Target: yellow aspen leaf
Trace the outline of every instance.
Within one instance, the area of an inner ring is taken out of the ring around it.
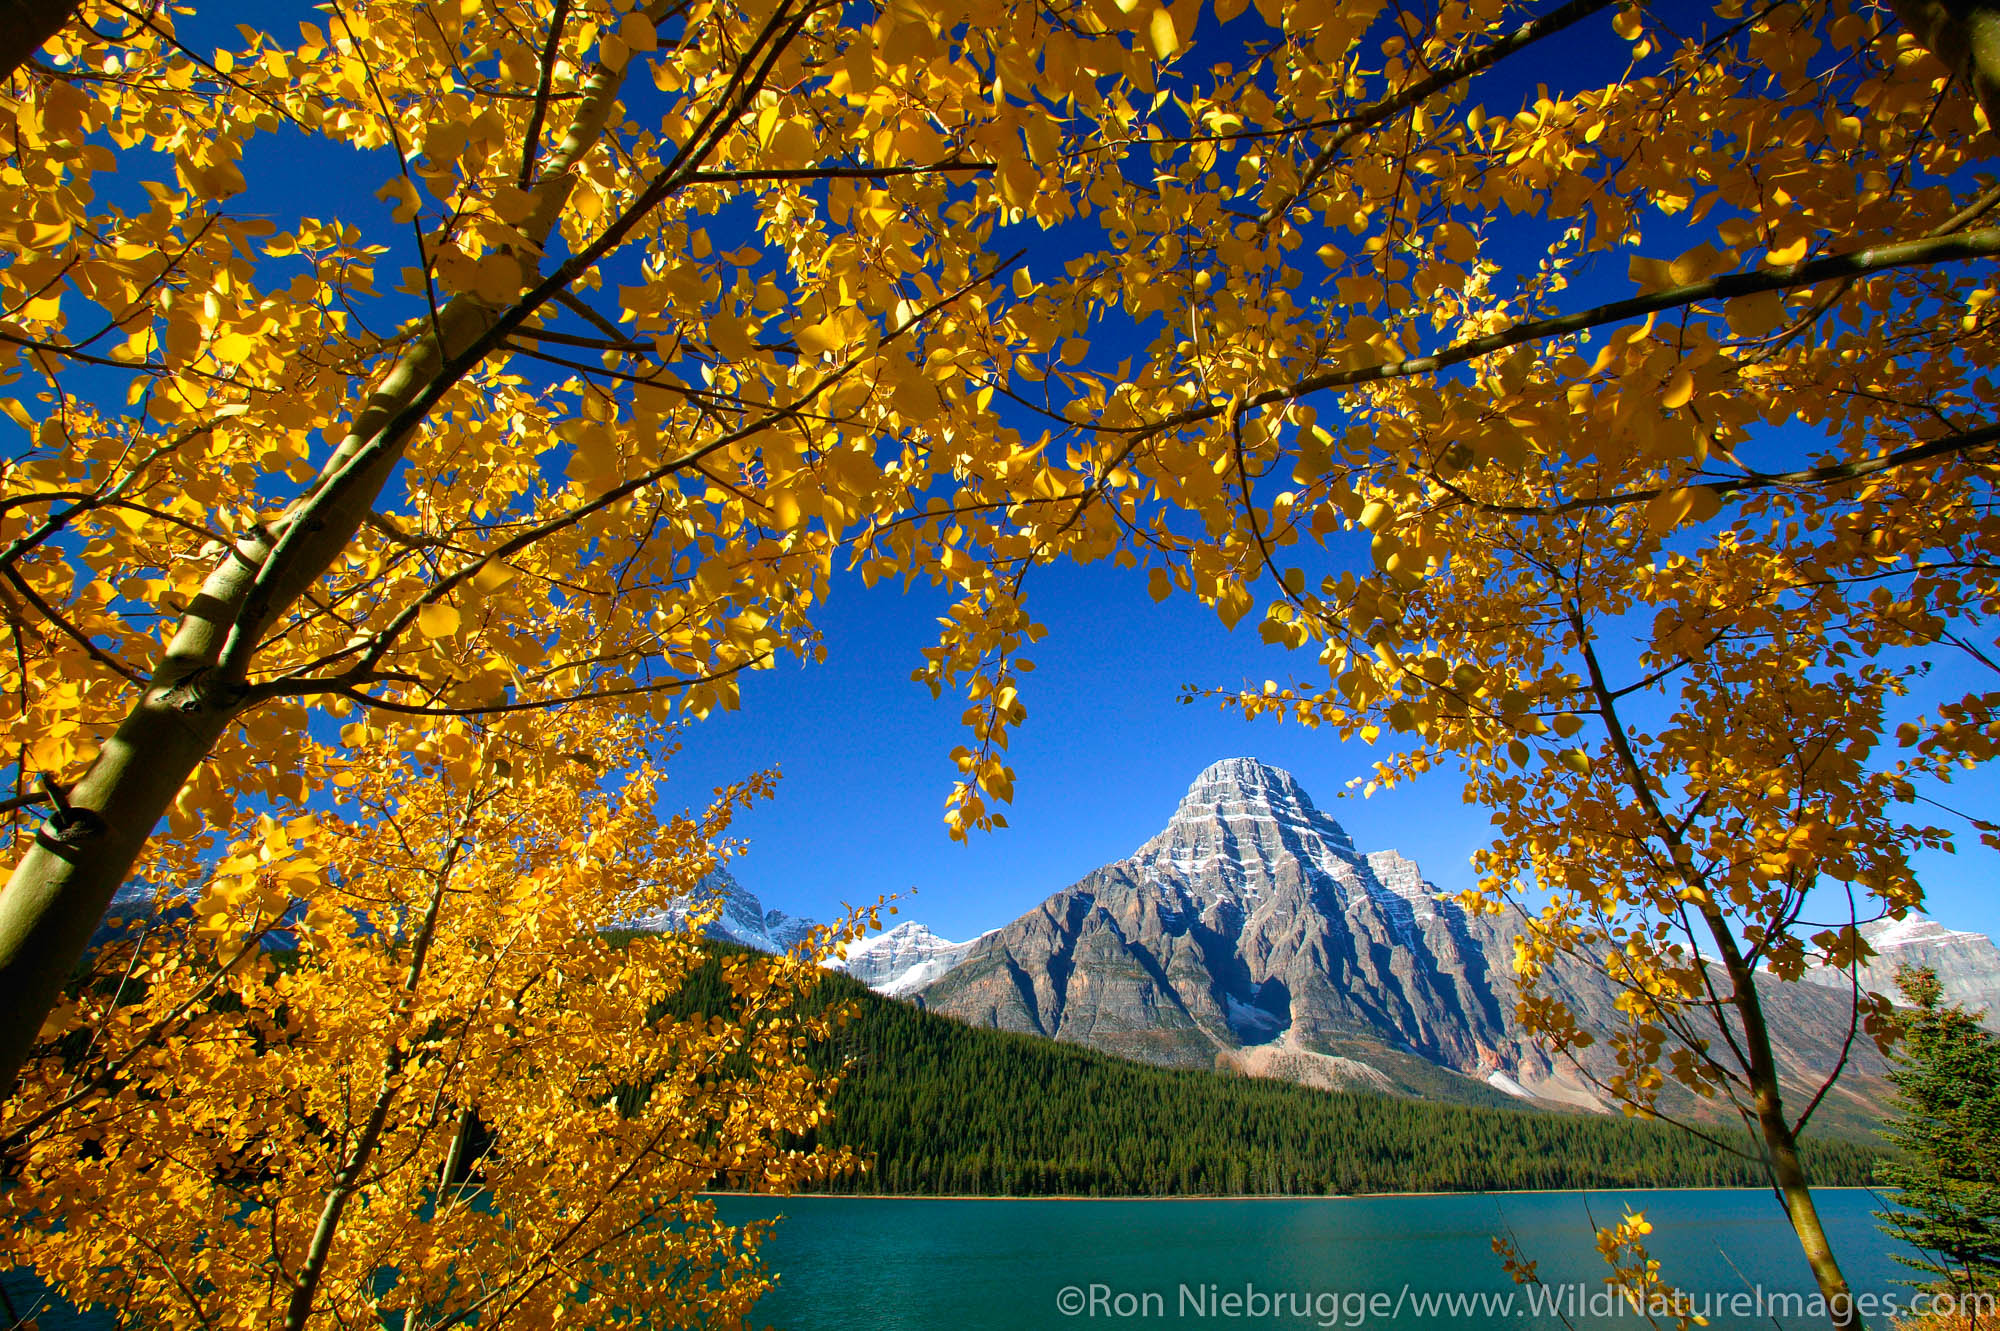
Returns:
[[[508,584],[513,578],[513,571],[505,564],[496,560],[485,563],[473,577],[472,582],[474,587],[483,594],[490,594]]]
[[[1705,522],[1716,515],[1720,508],[1720,498],[1713,488],[1705,486],[1678,487],[1659,494],[1648,503],[1646,517],[1647,525],[1656,536],[1663,536],[1684,524]]]
[[[643,12],[634,12],[621,21],[618,30],[618,36],[632,52],[652,53],[658,49],[657,35],[653,19]]]
[[[769,142],[769,150],[772,160],[782,165],[795,166],[808,164],[818,159],[820,141],[811,126],[797,119],[786,119],[779,123]]]
[[[455,607],[442,603],[433,603],[423,606],[419,611],[417,619],[419,631],[426,637],[434,640],[451,636],[459,630],[461,618],[460,613]]]
[[[394,204],[392,219],[399,224],[411,222],[421,211],[421,203],[415,186],[408,178],[398,176],[385,183],[376,193],[376,198]]]
[[[1686,285],[1708,278],[1733,266],[1736,256],[1732,253],[1717,249],[1714,245],[1705,242],[1678,256],[1668,267],[1669,285],[1677,286]]]
[[[1677,367],[1667,384],[1661,398],[1661,405],[1668,410],[1675,410],[1687,404],[1694,394],[1694,379],[1691,371],[1685,366]]]
[[[1148,35],[1150,48],[1157,59],[1164,60],[1169,58],[1179,49],[1180,41],[1172,16],[1168,8],[1163,5],[1153,12],[1149,20]]]
[[[732,360],[741,359],[750,355],[755,345],[749,333],[749,320],[740,316],[718,313],[707,322],[708,337],[719,353]]]
[[[534,194],[511,185],[503,184],[494,189],[490,198],[496,215],[511,225],[526,221],[535,208]]]
[[[1775,291],[1766,291],[1731,299],[1725,303],[1725,317],[1731,331],[1739,337],[1755,337],[1766,333],[1778,326],[1784,316],[1783,296]]]
[[[839,318],[828,318],[801,329],[797,335],[797,342],[802,352],[809,355],[818,355],[836,351],[845,344]]]
[[[1023,136],[1028,148],[1030,160],[1039,165],[1047,165],[1055,163],[1061,152],[1061,141],[1059,129],[1050,117],[1040,115],[1031,117],[1023,128]]]
[[[1628,277],[1643,291],[1661,291],[1677,285],[1674,277],[1673,266],[1670,262],[1635,255],[1628,262]]]
[[[937,389],[928,380],[914,379],[903,384],[894,391],[892,401],[897,413],[908,421],[923,423],[937,419],[943,408]]]
[[[211,345],[211,352],[220,363],[227,365],[236,365],[241,363],[253,353],[257,345],[255,340],[239,332],[232,331],[219,336]]]
[[[1252,598],[1247,590],[1239,584],[1232,581],[1220,588],[1214,600],[1216,612],[1224,625],[1232,630],[1252,607]]]
[[[1788,243],[1780,245],[1775,244],[1768,249],[1765,257],[1768,265],[1782,267],[1802,262],[1810,247],[1810,238],[1802,234]]]
[[[244,192],[247,188],[247,182],[240,168],[233,162],[224,161],[197,168],[191,172],[191,182],[199,196],[206,199],[224,200]]]

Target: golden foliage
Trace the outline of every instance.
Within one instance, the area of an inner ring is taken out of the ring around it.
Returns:
[[[659,1325],[737,1325],[769,1281],[753,1261],[762,1232],[719,1225],[701,1191],[715,1186],[781,1192],[852,1162],[784,1144],[822,1120],[831,1084],[804,1057],[842,1014],[803,1007],[834,938],[788,956],[728,955],[720,969],[731,1002],[718,1008],[680,996],[705,954],[686,931],[607,939],[604,923],[678,905],[701,919],[700,879],[715,868],[732,805],[766,792],[763,780],[726,792],[703,817],[656,822],[657,780],[628,734],[545,721],[546,770],[520,749],[479,745],[456,771],[411,753],[406,733],[345,748],[334,804],[282,824],[269,818],[225,853],[192,901],[162,900],[96,956],[93,980],[44,1029],[49,1050],[0,1118],[14,1174],[3,1222],[44,1281],[82,1303],[105,1302],[146,1325],[261,1327],[371,1324],[594,1325],[650,1316]],[[584,747],[615,780],[563,777]]]
[[[1608,4],[1136,0],[690,0],[331,5],[295,33],[95,0],[8,84],[0,127],[0,366],[24,445],[0,468],[0,600],[9,630],[0,723],[24,801],[43,772],[74,813],[16,831],[21,860],[0,907],[0,1072],[10,1067],[120,882],[194,883],[263,809],[285,822],[401,717],[462,718],[427,741],[460,790],[498,740],[534,747],[536,709],[568,700],[692,717],[735,704],[739,672],[822,651],[812,617],[837,577],[943,586],[953,600],[915,678],[967,701],[949,828],[997,827],[1014,785],[1006,744],[1027,715],[1037,567],[1110,559],[1317,659],[1322,674],[1238,698],[1247,710],[1416,742],[1379,780],[1459,760],[1502,820],[1486,891],[1528,897],[1523,967],[1581,956],[1630,990],[1619,1092],[1643,1103],[1664,1074],[1783,1113],[1758,1053],[1660,1055],[1693,1006],[1755,1008],[1749,975],[1860,955],[1852,929],[1795,929],[1814,884],[1849,884],[1870,910],[1918,903],[1908,852],[1946,837],[1895,812],[1917,787],[1993,754],[1994,687],[1907,714],[1913,670],[1946,652],[1991,668],[1978,627],[1994,608],[1994,180],[1982,112],[1935,56],[1875,5],[1833,0],[1687,12]],[[304,139],[354,148],[369,180],[337,197],[262,199],[258,163]],[[1993,82],[1938,10],[1923,31],[1984,98]],[[1546,994],[1524,1014],[1561,1042],[1574,1034]]]

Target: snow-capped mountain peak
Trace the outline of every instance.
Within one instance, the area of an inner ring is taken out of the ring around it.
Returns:
[[[826,968],[846,972],[879,992],[895,997],[909,994],[940,977],[960,961],[977,940],[960,943],[940,937],[920,923],[906,922],[890,930],[846,944],[844,958],[828,958]],[[788,950],[808,935],[816,924],[774,909],[766,910],[759,899],[722,869],[706,878],[692,899],[626,922],[627,927],[648,930],[683,928],[695,906],[720,897],[721,913],[705,927],[707,936],[772,953]]]
[[[1864,990],[1885,994],[1897,1002],[1902,1000],[1894,979],[1897,969],[1905,963],[1930,968],[1941,982],[1946,1000],[1983,1013],[1986,1027],[2000,1031],[2000,951],[1984,934],[1950,929],[1921,911],[1911,910],[1900,920],[1885,917],[1862,924],[1860,932],[1877,954],[1851,978],[1846,972],[1812,968],[1802,977],[1809,982],[1843,990],[1857,979]]]
[[[1417,923],[1434,915],[1436,889],[1423,878],[1416,864],[1391,850],[1359,854],[1349,833],[1336,819],[1318,809],[1291,773],[1245,756],[1215,762],[1198,774],[1165,828],[1122,863],[1132,874],[1156,885],[1163,908],[1202,915],[1218,904],[1247,913],[1272,896],[1282,880],[1299,873],[1343,902],[1363,897],[1375,900],[1404,942]]]
[[[958,943],[941,937],[919,922],[906,922],[894,928],[847,944],[844,958],[828,960],[828,968],[843,970],[878,992],[894,997],[912,993],[945,974],[969,952],[978,939]]]
[[[775,909],[767,911],[756,896],[740,885],[726,870],[718,869],[702,881],[691,898],[626,922],[629,928],[664,931],[683,927],[692,911],[719,896],[722,912],[704,930],[708,936],[773,953],[785,951],[806,937],[815,926],[813,921],[797,918]]]

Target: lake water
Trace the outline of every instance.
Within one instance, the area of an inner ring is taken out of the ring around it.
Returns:
[[[1560,1328],[1563,1318],[1530,1297],[1563,1299],[1560,1310],[1576,1328],[1644,1328],[1643,1318],[1605,1308],[1590,1222],[1610,1223],[1629,1205],[1657,1226],[1647,1244],[1669,1279],[1707,1307],[1711,1327],[1827,1326],[1795,1301],[1815,1288],[1782,1211],[1768,1191],[1569,1193],[1236,1201],[1054,1200],[722,1199],[724,1219],[786,1215],[764,1251],[782,1283],[759,1307],[758,1320],[792,1331],[1031,1331],[1068,1329],[1389,1327],[1426,1331],[1494,1326]],[[1914,1274],[1894,1261],[1870,1213],[1881,1200],[1863,1189],[1816,1193],[1837,1252],[1857,1291],[1908,1298],[1896,1279]],[[1515,1287],[1491,1247],[1493,1235],[1510,1232],[1523,1255],[1539,1262],[1540,1291]]]
[[[1649,1244],[1671,1282],[1703,1301],[1712,1327],[1825,1327],[1826,1318],[1800,1315],[1812,1282],[1780,1209],[1770,1193],[1746,1191],[1637,1191],[1249,1201],[789,1199],[721,1198],[718,1209],[730,1222],[785,1215],[764,1251],[781,1284],[760,1306],[755,1321],[793,1331],[1092,1331],[1217,1328],[1406,1327],[1413,1331],[1506,1327],[1642,1328],[1644,1319],[1604,1307],[1591,1222],[1609,1223],[1630,1206],[1657,1225]],[[1858,1293],[1909,1297],[1870,1213],[1881,1201],[1866,1190],[1826,1190],[1817,1194],[1837,1251]],[[1490,1246],[1504,1232],[1540,1267],[1541,1289],[1514,1287]],[[109,1321],[44,1316],[41,1331],[105,1327]],[[18,1302],[27,1286],[18,1272],[6,1282]],[[1888,1319],[1864,1304],[1871,1326],[1886,1327]]]

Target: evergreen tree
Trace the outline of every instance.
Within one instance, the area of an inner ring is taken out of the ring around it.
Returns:
[[[1881,1134],[1902,1152],[1901,1158],[1882,1167],[1884,1180],[1899,1190],[1893,1209],[1876,1213],[1888,1232],[1919,1250],[1915,1258],[1898,1254],[1898,1259],[1934,1278],[1921,1284],[1950,1288],[1955,1293],[2000,1289],[2000,1041],[1980,1026],[1978,1015],[1942,1001],[1941,986],[1932,970],[1904,965],[1897,972],[1897,985],[1915,1010],[1907,1019],[1899,1069],[1890,1075],[1898,1091],[1894,1115]]]
[[[815,1067],[842,1075],[830,1117],[796,1143],[853,1149],[871,1168],[812,1185],[815,1190],[868,1193],[1143,1196],[1283,1193],[1295,1195],[1496,1189],[1755,1186],[1767,1180],[1756,1162],[1661,1123],[1509,1106],[1423,1102],[1368,1092],[1325,1091],[1283,1082],[1145,1065],[1037,1036],[979,1028],[874,994],[848,976],[828,975],[807,1006],[849,1009],[849,1019],[808,1056]],[[1861,1185],[1873,1180],[1880,1148],[1820,1132],[1803,1143],[1811,1176],[1830,1185]],[[734,1002],[715,962],[732,948],[716,946],[717,958],[681,986],[674,1009],[728,1015]]]

